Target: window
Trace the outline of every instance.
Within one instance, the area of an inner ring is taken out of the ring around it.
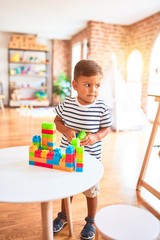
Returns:
[[[159,34],[153,46],[152,53],[151,51],[150,68],[150,74],[149,79],[148,94],[151,95],[159,95],[160,93],[160,34]],[[158,103],[154,100],[155,98],[151,96],[148,96],[147,110],[147,114],[148,118],[152,121],[154,120],[157,109]]]

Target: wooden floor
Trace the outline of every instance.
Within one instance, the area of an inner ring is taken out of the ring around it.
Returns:
[[[104,176],[100,183],[101,191],[99,197],[98,210],[107,205],[120,203],[121,204],[128,204],[141,207],[142,208],[146,208],[158,217],[160,212],[160,203],[142,191],[141,194],[137,194],[136,189],[136,185],[150,134],[151,126],[146,128],[146,129],[138,131],[120,132],[112,132],[104,139],[102,152],[103,156],[103,163],[105,171]],[[29,204],[14,204],[0,203],[0,240],[42,240],[42,235],[40,205],[39,203]],[[0,113],[0,148],[12,147],[31,144],[32,135],[40,134],[41,124],[44,121],[52,121],[54,117],[32,117],[19,115],[16,109],[5,109],[4,113]],[[84,224],[84,219],[86,215],[86,204],[84,194],[80,194],[74,197],[72,206],[74,230],[74,236],[70,237],[69,238],[67,225],[59,234],[55,235],[55,239],[70,240],[75,240],[80,239],[79,234]],[[54,201],[53,218],[55,217],[60,208],[60,201]],[[60,134],[57,133],[58,139],[58,145],[60,140]],[[155,176],[154,169],[152,174],[149,175],[150,177]],[[160,182],[157,177],[158,185]]]

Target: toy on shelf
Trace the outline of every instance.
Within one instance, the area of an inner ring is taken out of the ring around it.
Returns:
[[[20,58],[19,53],[15,52],[17,53],[14,53],[11,57],[10,61],[13,62],[20,62]]]
[[[40,91],[35,91],[34,96],[37,100],[46,100],[47,99],[47,95],[46,92]]]
[[[71,144],[66,147],[65,152],[66,153],[63,153],[61,148],[56,148],[56,126],[54,123],[50,122],[43,122],[41,128],[42,126],[42,136],[37,135],[33,136],[32,140],[32,144],[29,148],[29,164],[32,165],[43,167],[60,170],[71,172],[74,171],[79,172],[83,172],[84,151],[84,147],[80,146],[80,140],[84,139],[86,135],[85,131],[81,131],[76,137],[72,139]]]

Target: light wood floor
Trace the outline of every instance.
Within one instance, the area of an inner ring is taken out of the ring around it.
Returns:
[[[136,185],[138,178],[149,137],[150,136],[151,126],[146,129],[138,131],[120,132],[119,133],[111,132],[103,141],[103,148],[102,152],[103,156],[103,163],[105,171],[104,176],[100,183],[101,191],[99,197],[98,210],[107,205],[120,203],[121,204],[128,204],[141,207],[142,208],[146,208],[158,217],[160,210],[160,204],[148,195],[142,193],[137,195],[136,189]],[[39,203],[29,204],[16,204],[0,203],[0,240],[38,240],[42,239],[41,216]],[[40,134],[41,123],[44,121],[50,121],[54,120],[50,117],[43,118],[39,117],[20,116],[16,110],[17,109],[6,109],[4,113],[0,113],[0,148],[11,147],[25,145],[30,145],[31,143],[32,136],[36,134]],[[69,240],[75,240],[79,239],[79,234],[84,224],[84,219],[86,215],[86,204],[84,194],[80,194],[76,196],[75,195],[72,206],[74,230],[74,236],[70,237],[68,235],[68,230],[66,226],[59,234],[55,235],[55,239]],[[55,217],[60,208],[60,201],[54,201],[53,218]],[[60,140],[60,134],[57,133],[58,139],[58,145]],[[141,198],[143,194],[144,201],[142,198]],[[153,174],[155,176],[154,171]]]

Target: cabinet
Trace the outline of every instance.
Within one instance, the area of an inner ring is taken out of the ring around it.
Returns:
[[[14,107],[23,105],[38,106],[49,106],[48,91],[48,83],[49,75],[48,70],[49,64],[48,55],[48,51],[38,50],[16,49],[11,49],[7,50],[9,51],[8,55],[9,63],[9,106]]]

